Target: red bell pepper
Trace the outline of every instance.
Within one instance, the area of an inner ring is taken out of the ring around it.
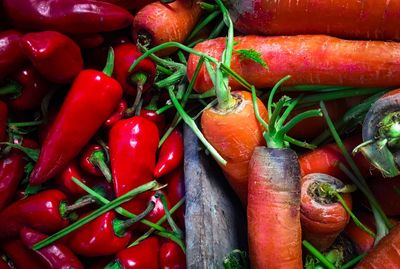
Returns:
[[[4,238],[16,236],[21,228],[24,226],[31,227],[45,233],[51,233],[59,230],[68,225],[69,221],[68,219],[71,207],[66,204],[67,198],[65,194],[58,190],[50,189],[51,190],[46,190],[13,203],[0,212],[0,238]],[[72,208],[77,209],[74,204]]]
[[[112,72],[112,66],[113,60],[112,53],[110,53],[108,64],[103,72],[92,70],[85,70],[81,72],[75,80],[62,106],[43,143],[39,158],[30,177],[30,184],[33,185],[41,184],[51,178],[63,169],[68,163],[73,160],[94,135],[116,108],[122,96],[122,89],[118,82],[109,76]]]
[[[35,251],[42,259],[51,268],[67,269],[71,268],[78,269],[83,269],[84,267],[74,253],[61,243],[55,243]],[[31,247],[35,244],[47,238],[47,236],[41,233],[27,227],[23,227],[19,233],[21,241],[28,247],[32,248]]]
[[[185,269],[186,267],[186,256],[181,247],[174,242],[172,241],[167,241],[161,245],[160,252],[160,268],[163,269]]]
[[[158,237],[149,237],[138,244],[129,248],[122,250],[116,255],[116,260],[106,266],[105,269],[160,269],[159,255],[160,245]]]
[[[23,53],[19,45],[19,42],[22,35],[20,32],[13,30],[9,30],[0,32],[0,80],[4,79],[8,74],[10,74],[22,66],[27,59]]]
[[[46,80],[31,66],[26,66],[16,71],[10,78],[11,82],[4,86],[0,87],[0,95],[5,95],[7,98],[7,102],[11,108],[15,111],[24,111],[34,109],[40,107],[42,101],[44,97],[48,94],[52,87],[51,83]]]
[[[13,239],[11,240],[3,241],[1,244],[1,248],[5,253],[12,261],[16,268],[21,269],[52,269],[40,259],[34,251],[24,245],[21,240],[17,239]]]
[[[26,158],[25,160],[26,155],[18,149],[12,149],[9,153],[0,160],[0,211],[11,201],[15,194],[17,190],[19,184],[24,175],[24,168],[27,163]],[[38,146],[36,142],[32,140],[28,139],[23,139],[23,146],[31,148],[35,148]]]
[[[111,128],[113,125],[124,117],[126,109],[127,109],[127,104],[125,100],[123,99],[122,98],[117,108],[111,116],[105,121],[104,126],[107,128]]]
[[[124,9],[111,4],[93,0],[3,0],[4,9],[7,16],[15,26],[26,29],[41,30],[52,30],[67,33],[95,33],[111,31],[124,28],[130,25],[133,19],[132,15]]]
[[[183,165],[165,176],[165,182],[168,184],[166,188],[167,195],[172,206],[178,203],[185,195],[184,172]],[[179,227],[184,228],[184,220],[185,208],[184,203],[173,215],[174,219],[176,220]]]
[[[108,182],[111,182],[112,178],[110,170],[108,167],[106,158],[108,158],[102,146],[97,144],[89,144],[84,150],[80,158],[80,166],[85,172],[95,176],[104,176]]]
[[[0,100],[0,142],[2,142],[6,140],[6,133],[8,117],[8,105]]]
[[[157,128],[154,123],[140,116],[136,116],[117,122],[111,129],[109,135],[109,139],[110,157],[114,187],[116,198],[131,190],[152,180],[154,167],[155,167],[156,155],[159,139]],[[124,208],[136,214],[144,210],[149,194],[145,193],[138,196],[138,198],[123,204]]]
[[[76,77],[83,67],[83,61],[80,49],[76,43],[67,36],[55,31],[45,31],[43,32],[39,32],[29,33],[23,36],[20,41],[20,45],[24,53],[30,60],[37,70],[48,80],[57,83],[69,83]]]
[[[162,145],[160,151],[157,163],[155,168],[153,174],[155,178],[159,178],[169,173],[178,167],[182,163],[184,150],[183,139],[182,135],[179,131],[175,129],[168,137]]]

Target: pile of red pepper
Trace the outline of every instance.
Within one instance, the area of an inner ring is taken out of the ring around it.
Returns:
[[[0,268],[186,268],[183,232],[184,227],[183,140],[179,124],[175,129],[167,128],[174,115],[168,110],[167,97],[153,86],[157,73],[156,64],[148,57],[131,71],[130,67],[141,54],[129,35],[134,13],[151,1],[42,0],[3,0],[0,12],[2,19],[0,23],[0,243]]]

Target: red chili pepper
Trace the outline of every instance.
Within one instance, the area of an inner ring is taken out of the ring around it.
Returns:
[[[159,132],[159,136],[163,135],[166,127],[166,122],[165,115],[163,114],[157,114],[155,108],[154,110],[148,107],[140,110],[140,116],[145,118],[153,122],[157,127]]]
[[[38,255],[39,254],[43,261],[47,263],[50,268],[64,269],[68,269],[72,268],[77,269],[83,269],[84,267],[74,253],[61,243],[54,243],[50,245],[35,251]],[[41,233],[27,227],[23,227],[20,232],[20,239],[27,247],[31,247],[37,243],[48,237]]]
[[[125,93],[132,95],[137,95],[140,86],[142,92],[144,92],[150,88],[154,81],[156,73],[156,68],[155,64],[151,60],[147,58],[142,61],[130,73],[129,70],[133,62],[142,55],[140,52],[138,52],[135,45],[131,43],[126,43],[115,46],[115,70],[114,74],[115,78],[119,81]]]
[[[40,107],[42,100],[51,89],[52,85],[47,81],[31,66],[25,66],[14,73],[10,78],[11,82],[4,86],[0,87],[0,95],[6,95],[7,99],[7,102],[12,109],[16,111],[24,111],[34,109]]]
[[[106,162],[107,157],[103,147],[97,144],[89,144],[84,150],[80,158],[80,167],[86,172],[92,175],[97,176],[104,176],[109,183],[112,179],[111,173]]]
[[[12,149],[5,157],[0,160],[0,210],[10,202],[14,196],[17,190],[19,184],[24,175],[24,168],[27,163],[26,158],[25,160],[26,155],[18,149]],[[23,146],[31,148],[37,148],[38,145],[35,141],[27,139],[23,139]]]
[[[150,237],[138,243],[139,244],[129,248],[121,250],[116,256],[115,261],[106,266],[105,269],[160,269],[159,256],[160,244],[157,237]]]
[[[110,128],[117,122],[123,118],[126,110],[127,108],[127,104],[125,100],[123,99],[122,98],[117,108],[111,116],[105,121],[104,126],[108,128]]]
[[[162,145],[160,151],[157,163],[155,168],[153,174],[155,178],[159,178],[169,173],[178,167],[182,163],[183,159],[183,154],[184,150],[183,139],[182,135],[179,131],[175,129],[168,137]]]
[[[95,48],[103,44],[104,42],[104,36],[98,33],[87,33],[85,34],[77,34],[72,36],[72,39],[82,48]]]
[[[134,1],[128,0],[102,0],[100,1],[111,3],[122,7],[128,10],[134,11],[133,14],[137,11],[144,7],[146,5],[150,3],[155,2],[155,0],[138,0]]]
[[[4,0],[3,3],[5,13],[15,26],[26,29],[43,30],[52,30],[67,33],[95,33],[111,31],[124,28],[130,25],[133,19],[132,15],[124,9],[111,4],[92,0]]]
[[[83,184],[88,185],[89,178],[83,175],[79,168],[78,162],[75,160],[73,161],[67,165],[65,169],[55,177],[55,182],[56,186],[62,190],[64,192],[74,197],[78,197],[87,194],[86,192],[75,183],[72,181],[72,177],[79,179]]]
[[[118,197],[135,188],[152,180],[155,163],[156,155],[159,139],[157,128],[154,123],[140,116],[136,116],[117,122],[111,129],[109,135],[109,141],[111,165],[115,194]],[[144,209],[148,194],[146,193],[131,201],[123,204],[123,207],[136,214]],[[143,205],[138,207],[138,200],[143,201]]]
[[[112,113],[118,104],[122,96],[122,90],[118,82],[109,76],[112,72],[112,68],[108,68],[112,63],[113,58],[110,52],[110,58],[104,72],[93,70],[85,70],[81,72],[75,80],[62,106],[43,143],[39,158],[31,175],[30,180],[30,185],[35,185],[43,183],[55,175],[77,156],[82,149],[89,141]]]
[[[19,32],[14,30],[9,30],[0,32],[0,80],[1,80],[22,66],[27,59],[20,48],[19,43],[20,39],[23,35]]]
[[[6,133],[8,117],[8,109],[7,104],[0,100],[0,142],[5,141],[6,139]]]
[[[4,261],[0,256],[0,269],[9,269],[11,268],[6,261]]]
[[[181,166],[170,173],[166,175],[165,180],[168,185],[167,185],[166,189],[167,195],[172,206],[178,203],[185,195],[184,175],[184,171],[183,166]],[[184,218],[185,208],[184,203],[173,215],[175,220],[177,221],[179,227],[183,228],[185,223]]]
[[[160,252],[160,268],[163,269],[185,269],[186,267],[186,256],[181,247],[174,242],[172,241],[167,241],[161,245]]]
[[[20,45],[24,53],[30,60],[37,70],[48,80],[57,83],[69,83],[76,77],[83,67],[83,60],[79,46],[71,39],[67,36],[55,31],[45,31],[43,32],[39,32],[29,33],[23,36],[20,41]]]
[[[50,190],[46,190],[13,203],[0,212],[0,238],[12,237],[18,235],[19,230],[24,226],[31,227],[45,233],[51,233],[63,228],[68,225],[69,222],[67,217],[69,212],[68,207],[66,204],[67,198],[65,194],[57,190],[54,189]]]
[[[13,240],[2,241],[1,248],[9,258],[10,258],[17,269],[52,269],[40,259],[35,252],[24,245],[21,240],[17,239],[11,239]]]

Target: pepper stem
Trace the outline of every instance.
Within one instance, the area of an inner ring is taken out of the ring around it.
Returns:
[[[18,82],[14,81],[10,81],[9,83],[5,85],[0,87],[0,96],[7,95],[12,95],[13,97],[17,97],[21,94],[22,90],[22,87]]]
[[[143,90],[143,88],[148,78],[146,74],[144,73],[136,73],[130,77],[132,83],[134,83],[137,87],[137,93],[133,104],[132,107],[128,108],[125,113],[126,117],[130,117],[138,113],[137,112],[138,105],[140,102]]]
[[[86,196],[81,199],[80,199],[73,204],[69,205],[68,206],[66,202],[62,202],[60,205],[60,213],[63,218],[68,218],[68,215],[74,211],[81,208],[85,207],[85,206],[93,204],[97,202],[92,196]]]
[[[103,151],[104,150],[95,150],[90,157],[89,161],[95,166],[98,167],[106,179],[110,184],[112,181],[112,176],[109,168],[107,164],[106,165],[105,157],[106,157]]]
[[[114,69],[114,51],[112,47],[110,47],[108,52],[107,61],[105,66],[102,72],[110,77],[111,77]]]

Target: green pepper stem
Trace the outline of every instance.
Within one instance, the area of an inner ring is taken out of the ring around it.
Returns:
[[[104,269],[123,269],[123,268],[119,262],[117,261],[119,260],[114,260],[116,261],[113,261],[105,266]]]
[[[40,125],[44,123],[44,121],[40,120],[36,121],[24,122],[9,122],[8,125],[10,128],[17,127],[27,127],[36,126]]]
[[[303,246],[315,257],[324,265],[329,269],[336,269],[336,267],[321,253],[311,244],[308,241],[304,240],[303,241]]]
[[[104,176],[107,181],[107,182],[111,183],[112,181],[112,177],[111,172],[105,160],[106,157],[103,151],[104,150],[97,150],[91,155],[89,160],[94,166],[98,167]]]
[[[13,97],[17,97],[21,94],[22,90],[22,85],[15,81],[10,81],[9,83],[5,85],[0,87],[0,96],[7,95],[12,95]]]
[[[31,248],[34,250],[38,250],[49,245],[70,233],[81,227],[87,223],[95,219],[101,215],[109,211],[130,200],[139,194],[152,189],[157,186],[157,181],[151,181],[132,190],[110,202],[109,204],[104,205],[90,214],[78,220],[72,224],[56,233],[37,243]]]
[[[8,147],[15,148],[21,151],[26,154],[29,158],[35,162],[38,160],[40,151],[39,149],[33,149],[21,146],[22,145],[6,142],[0,142],[0,145],[7,145]]]
[[[102,72],[110,77],[111,77],[114,69],[114,51],[112,47],[110,47],[108,52],[107,61],[105,66]]]
[[[90,196],[86,196],[73,203],[75,204],[68,205],[64,202],[63,201],[60,205],[60,213],[63,218],[67,218],[70,213],[76,210],[87,206],[93,204],[97,202],[97,200]]]

